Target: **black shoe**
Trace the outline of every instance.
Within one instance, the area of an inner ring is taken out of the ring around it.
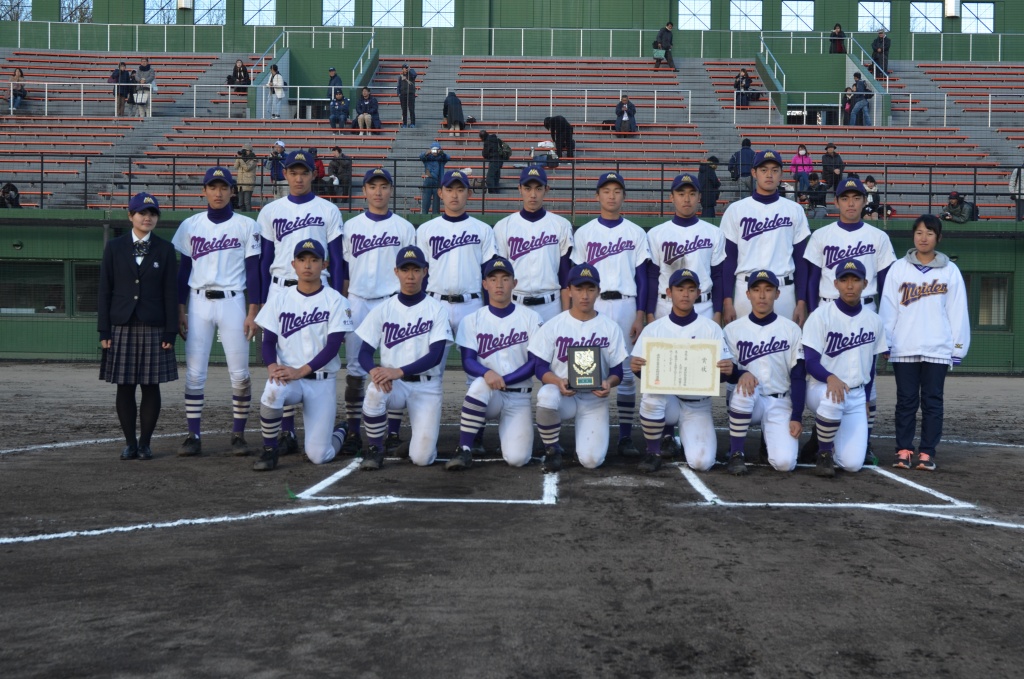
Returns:
[[[363,442],[358,431],[350,430],[346,435],[341,451],[343,454],[357,456],[362,452]]]
[[[403,442],[398,432],[393,433],[389,433],[385,439],[384,448],[386,456],[391,457],[408,457],[408,446],[403,446]]]
[[[835,476],[835,469],[832,451],[819,451],[815,470],[815,474],[820,477],[831,478]]]
[[[473,460],[472,450],[468,447],[462,446],[457,449],[445,465],[445,469],[449,471],[460,471],[465,470],[472,466]]]
[[[623,457],[630,458],[639,458],[644,456],[641,453],[636,447],[631,438],[624,438],[619,440],[618,445],[618,454]]]
[[[280,452],[278,453],[282,456],[297,454],[299,450],[298,444],[294,432],[287,431],[283,431],[279,433],[277,440],[277,446]]]
[[[120,456],[120,460],[133,460],[139,458],[139,452],[137,446],[126,446],[123,450]]]
[[[244,434],[240,432],[236,432],[232,434],[231,443],[232,454],[236,456],[247,456],[249,453],[248,445],[244,437]]]
[[[662,437],[660,445],[660,455],[662,459],[669,460],[677,458],[682,452],[674,436],[670,435],[667,435]]]
[[[184,457],[193,456],[197,456],[201,454],[201,442],[199,438],[193,434],[190,433],[180,447],[177,454]]]
[[[878,457],[874,453],[870,441],[867,446],[864,464],[864,466],[879,466],[879,461]]]
[[[742,452],[731,453],[728,459],[726,468],[729,473],[736,476],[747,474],[748,470]]]
[[[812,430],[810,439],[801,448],[798,455],[798,463],[803,464],[816,464],[819,445],[816,426]]]
[[[762,430],[760,440],[757,463],[760,464],[765,465],[769,464],[769,458],[765,436]]]
[[[647,453],[637,465],[637,470],[643,473],[652,473],[658,471],[662,464],[662,459],[659,454]]]
[[[382,467],[385,454],[384,450],[377,446],[371,445],[366,448],[363,454],[363,460],[360,465],[360,469],[364,471],[369,471],[378,470]]]
[[[145,461],[152,460],[153,456],[150,445],[146,445],[144,446],[139,446],[138,451],[138,459]]]
[[[546,473],[552,473],[559,472],[563,466],[563,450],[559,443],[545,447],[545,453],[542,462],[542,470]]]
[[[264,446],[260,458],[253,464],[253,471],[269,471],[276,468],[278,460],[278,447]]]

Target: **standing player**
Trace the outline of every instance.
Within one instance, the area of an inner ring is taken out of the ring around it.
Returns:
[[[416,244],[416,235],[412,224],[389,209],[394,187],[390,173],[382,167],[366,171],[363,181],[363,194],[367,204],[366,212],[349,219],[345,227],[344,241],[345,287],[343,291],[351,306],[355,326],[359,328],[370,312],[400,291],[400,283],[390,268],[403,248]],[[349,333],[346,339],[347,374],[344,397],[348,424],[348,434],[344,449],[347,454],[357,455],[363,447],[360,431],[366,373],[358,360],[363,341],[358,333]],[[387,449],[397,446],[402,415],[401,408],[389,414]]]
[[[670,195],[675,209],[673,219],[653,228],[647,234],[653,269],[658,277],[657,283],[649,287],[648,322],[668,315],[672,308],[671,300],[665,292],[669,286],[668,282],[673,272],[684,268],[694,272],[703,283],[695,308],[697,313],[720,323],[724,290],[722,271],[725,255],[725,239],[719,227],[697,218],[697,212],[701,205],[698,177],[684,172],[673,179]]]
[[[356,331],[362,341],[358,357],[362,369],[371,379],[362,405],[368,445],[361,464],[361,470],[376,470],[381,468],[385,454],[386,412],[408,407],[412,432],[409,445],[409,457],[414,464],[428,466],[435,460],[442,401],[441,362],[452,338],[445,306],[422,292],[422,284],[428,272],[424,255],[418,247],[412,246],[401,249],[397,257],[394,272],[400,283],[400,292],[371,310]],[[380,366],[374,363],[374,351],[380,348]]]
[[[747,472],[743,451],[745,438],[751,422],[761,422],[767,449],[768,461],[778,471],[792,471],[797,464],[798,440],[801,433],[806,385],[800,328],[791,320],[777,316],[774,312],[774,304],[779,295],[779,281],[773,272],[763,270],[750,275],[747,296],[753,310],[750,314],[731,323],[724,329],[725,339],[735,363],[730,380],[737,385],[729,403],[730,449],[726,470],[738,476]]]
[[[807,389],[807,405],[815,412],[819,443],[816,470],[817,476],[834,477],[836,465],[851,472],[857,472],[864,464],[867,445],[867,397],[875,377],[876,356],[888,349],[881,320],[878,315],[863,306],[861,302],[867,284],[864,264],[855,258],[837,262],[835,286],[839,293],[839,298],[816,309],[807,320],[802,337],[807,373],[811,376]]]
[[[232,385],[233,422],[231,443],[232,451],[239,456],[249,454],[244,435],[251,401],[248,342],[256,335],[255,318],[259,309],[260,271],[260,235],[256,221],[233,213],[230,202],[233,179],[229,170],[223,167],[212,167],[205,172],[203,194],[208,203],[206,212],[194,215],[181,222],[172,242],[181,255],[178,277],[179,330],[186,343],[186,371],[185,398],[188,435],[177,453],[183,457],[201,454],[201,418],[204,405],[204,389],[215,330],[219,331]]]
[[[599,176],[596,189],[601,212],[600,217],[585,224],[574,235],[572,258],[578,264],[590,264],[596,269],[603,284],[599,297],[595,302],[595,310],[613,320],[620,328],[627,353],[631,350],[645,323],[648,300],[648,281],[650,254],[646,233],[638,225],[620,216],[625,194],[624,180],[614,171]],[[625,371],[616,392],[616,401],[619,418],[618,454],[628,457],[640,457],[631,437],[636,403],[635,381],[631,371]]]
[[[687,464],[695,470],[706,471],[715,464],[717,440],[712,419],[711,397],[670,396],[646,393],[641,398],[640,417],[646,441],[647,451],[637,468],[643,472],[653,472],[660,468],[662,455],[674,452],[671,436],[666,434],[666,427],[674,427],[678,422]],[[633,349],[629,368],[640,376],[646,363],[643,357],[645,340],[663,338],[684,338],[716,341],[721,343],[720,359],[715,367],[725,376],[731,375],[733,367],[732,358],[721,328],[717,323],[695,312],[695,304],[701,289],[700,280],[696,273],[688,269],[680,269],[672,273],[666,293],[672,301],[672,309],[670,313],[645,327]]]
[[[494,227],[495,243],[498,255],[509,259],[516,268],[520,287],[513,291],[512,302],[532,308],[546,322],[568,307],[568,292],[565,285],[565,277],[571,267],[572,227],[568,220],[545,210],[543,201],[549,189],[545,169],[535,166],[528,166],[521,171],[519,189],[523,202],[523,209],[500,220]]]
[[[542,466],[544,472],[558,472],[562,467],[563,448],[559,443],[561,421],[575,419],[575,450],[577,458],[584,467],[592,469],[601,465],[607,456],[609,431],[609,407],[607,398],[610,392],[622,380],[622,363],[628,355],[620,329],[612,319],[596,311],[594,306],[600,292],[600,277],[596,269],[587,263],[572,267],[568,275],[568,291],[572,306],[546,323],[529,339],[528,350],[535,363],[535,373],[543,384],[538,393],[536,422],[545,450]],[[598,347],[601,355],[601,388],[588,393],[571,390],[568,385],[568,348],[574,346]]]
[[[782,160],[777,151],[765,150],[756,154],[751,172],[755,185],[754,194],[730,205],[722,217],[721,228],[726,241],[726,255],[723,272],[724,292],[722,322],[727,324],[750,313],[749,301],[743,293],[748,276],[763,269],[776,273],[780,281],[780,296],[775,308],[777,313],[802,325],[807,316],[806,289],[806,261],[803,255],[810,232],[804,211],[797,203],[780,197],[778,189],[782,176]]]
[[[256,317],[257,324],[264,329],[262,352],[269,375],[261,401],[260,413],[263,438],[263,453],[253,467],[257,472],[275,469],[278,459],[278,438],[284,405],[304,403],[304,450],[310,461],[318,465],[331,461],[340,449],[346,434],[344,424],[332,433],[337,407],[336,374],[340,367],[339,351],[345,334],[354,330],[348,303],[337,291],[323,285],[321,278],[324,267],[325,252],[321,243],[312,238],[295,245],[293,267],[298,283],[272,297]]]
[[[527,344],[541,326],[541,319],[534,311],[512,303],[511,294],[517,283],[512,265],[507,259],[496,257],[485,263],[483,270],[483,286],[488,295],[488,305],[465,318],[459,326],[456,341],[461,350],[463,367],[472,381],[463,402],[461,417],[459,447],[446,465],[447,470],[463,470],[471,465],[474,442],[487,420],[498,419],[502,456],[509,465],[519,467],[529,463],[533,446],[533,432],[531,420],[531,391],[535,365],[528,353]]]
[[[265,206],[260,212],[258,218],[262,240],[262,302],[267,303],[276,295],[297,284],[296,274],[292,264],[292,256],[297,244],[313,239],[321,243],[329,258],[330,283],[338,291],[342,289],[343,274],[342,238],[343,222],[337,206],[313,194],[312,183],[316,178],[314,156],[302,150],[288,154],[282,162],[289,193]],[[298,451],[294,421],[295,405],[287,405],[282,422],[282,455],[293,454]]]

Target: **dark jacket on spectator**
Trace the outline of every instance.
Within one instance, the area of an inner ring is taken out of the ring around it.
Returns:
[[[264,160],[263,163],[264,167],[269,167],[270,175],[271,180],[275,182],[286,180],[283,173],[283,156],[281,155],[275,154]]]
[[[178,330],[177,291],[177,262],[173,245],[155,234],[150,235],[149,253],[138,266],[133,255],[133,238],[130,232],[108,241],[101,261],[97,305],[97,324],[101,340],[110,339],[114,325],[127,325],[134,317],[146,325],[163,329],[163,341],[173,344]]]
[[[667,26],[663,26],[658,32],[656,40],[661,45],[661,49],[667,50],[671,50],[673,46],[673,33]]]
[[[730,172],[735,171],[737,178],[749,177],[751,172],[753,162],[755,154],[750,146],[744,146],[736,153],[730,161]]]
[[[342,152],[340,156],[336,156],[330,160],[328,168],[328,174],[338,178],[341,185],[351,185],[352,173],[352,159]]]
[[[701,196],[701,203],[703,207],[710,207],[715,206],[719,197],[721,182],[715,170],[709,162],[702,162],[699,167],[698,176],[698,180]]]
[[[447,119],[449,128],[458,123],[464,130],[466,123],[462,103],[454,91],[448,93],[444,101],[442,115]]]
[[[495,134],[491,133],[487,135],[484,141],[482,155],[485,160],[504,160],[501,156],[501,141]]]
[[[830,33],[830,43],[829,54],[845,54],[845,33],[841,30],[837,33]]]
[[[349,102],[346,98],[342,97],[341,101],[335,98],[331,100],[329,108],[329,116],[334,117],[336,116],[345,120],[349,120],[350,108]]]
[[[131,70],[126,68],[124,69],[116,68],[111,75],[111,79],[117,84],[114,89],[114,94],[118,96],[127,98],[133,92],[134,88],[130,86],[131,80]]]
[[[378,100],[371,94],[368,100],[360,97],[357,104],[357,116],[367,113],[371,114],[371,125],[372,129],[381,129],[381,123],[378,108]]]
[[[331,100],[333,100],[337,90],[342,90],[344,86],[341,78],[336,73],[334,76],[330,77],[328,85],[329,91],[328,95]]]
[[[822,181],[828,188],[833,188],[841,177],[846,165],[840,154],[837,151],[834,155],[830,155],[826,152],[822,157],[821,163],[822,167]],[[838,175],[833,172],[836,168],[840,171]]]
[[[0,208],[21,208],[20,201],[20,193],[17,188],[13,183],[7,182],[0,190]]]
[[[616,105],[615,111],[616,115],[616,129],[622,131],[621,127],[624,111],[628,114],[629,118],[628,123],[629,131],[637,131],[636,108],[632,101],[625,103],[619,101]]]
[[[234,91],[237,93],[245,93],[249,90],[246,86],[251,85],[251,80],[247,68],[244,64],[241,66],[235,66],[228,82],[232,85],[236,86]]]
[[[825,207],[827,202],[827,192],[828,188],[824,181],[819,181],[817,186],[809,185],[806,193],[808,201],[808,205],[812,207],[817,206],[821,206]]]

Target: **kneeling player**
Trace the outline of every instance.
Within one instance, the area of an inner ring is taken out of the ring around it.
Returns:
[[[654,472],[660,467],[662,451],[672,451],[672,436],[665,434],[665,427],[679,424],[687,465],[699,471],[706,471],[715,464],[717,440],[712,419],[711,399],[646,393],[641,396],[640,414],[647,450],[637,469],[644,472]],[[694,306],[700,294],[700,280],[696,273],[688,269],[678,269],[671,274],[666,294],[672,301],[671,313],[646,326],[634,346],[630,367],[639,376],[646,363],[642,353],[646,339],[677,338],[712,340],[722,343],[721,357],[716,366],[726,377],[732,373],[732,358],[721,329],[715,322],[694,312]]]
[[[882,323],[876,313],[864,307],[860,302],[867,284],[864,264],[857,259],[847,259],[836,264],[834,285],[839,292],[839,299],[818,307],[809,317],[804,327],[802,340],[807,372],[811,376],[807,389],[807,404],[815,413],[819,444],[816,468],[817,476],[834,477],[836,465],[854,473],[863,467],[868,440],[867,401],[875,376],[876,356],[888,350]]]
[[[354,330],[348,301],[335,290],[324,286],[321,281],[325,255],[324,247],[318,240],[308,239],[295,246],[293,264],[298,283],[270,297],[255,319],[264,330],[262,350],[269,376],[261,401],[260,413],[264,445],[262,455],[253,467],[257,472],[275,469],[278,459],[278,440],[284,407],[302,402],[304,406],[305,453],[312,462],[319,464],[331,461],[340,449],[346,434],[344,425],[332,434],[336,413],[336,373],[341,367],[339,352],[345,333]]]
[[[746,295],[753,309],[750,314],[731,323],[724,330],[726,342],[737,363],[730,380],[737,385],[729,404],[730,450],[727,468],[730,473],[738,475],[747,473],[743,452],[745,438],[751,422],[760,422],[767,445],[768,461],[777,471],[791,471],[796,467],[798,439],[802,430],[801,416],[804,408],[806,383],[803,356],[800,343],[801,331],[795,323],[774,313],[774,304],[779,295],[779,281],[773,272],[763,270],[750,275]]]
[[[600,279],[596,269],[587,263],[571,268],[568,276],[570,308],[547,321],[530,340],[528,350],[536,365],[536,374],[543,384],[538,393],[536,422],[545,450],[542,466],[545,472],[558,472],[562,467],[563,448],[559,445],[561,421],[575,418],[576,441],[575,450],[580,463],[587,468],[596,468],[602,464],[607,454],[609,435],[609,391],[621,382],[623,362],[627,356],[621,330],[613,320],[596,312],[594,305],[600,293]],[[569,389],[568,349],[575,346],[597,347],[600,351],[601,388],[588,393]]]
[[[387,412],[408,408],[412,433],[409,445],[409,457],[416,465],[427,466],[435,460],[442,402],[441,363],[444,359],[447,343],[453,342],[446,306],[423,292],[422,285],[428,271],[424,253],[414,245],[400,249],[394,270],[400,284],[400,292],[372,309],[355,332],[362,342],[358,357],[359,364],[371,379],[362,406],[363,424],[368,443],[361,465],[361,470],[378,470],[383,464]],[[374,351],[380,347],[380,366],[374,363]]]
[[[459,327],[456,340],[461,349],[463,368],[473,380],[464,399],[461,418],[459,447],[446,465],[447,470],[461,470],[471,466],[474,440],[487,420],[498,419],[502,455],[509,465],[519,467],[528,463],[532,454],[533,434],[531,419],[531,398],[534,363],[527,352],[527,343],[541,326],[540,316],[533,310],[511,303],[511,294],[517,283],[511,263],[506,258],[494,257],[483,265],[483,286],[489,296],[489,305],[465,317]]]

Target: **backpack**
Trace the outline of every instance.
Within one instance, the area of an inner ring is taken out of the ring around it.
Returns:
[[[739,180],[739,152],[735,152],[731,157],[728,163],[728,167],[730,174],[732,180]]]
[[[499,139],[500,149],[499,154],[501,158],[507,160],[511,158],[513,152],[511,147],[507,143]]]
[[[868,88],[866,84],[865,86],[865,90],[864,95],[865,100],[871,100],[874,96],[874,92]]]
[[[970,221],[979,221],[980,213],[976,203],[968,202],[967,203],[970,207]]]

